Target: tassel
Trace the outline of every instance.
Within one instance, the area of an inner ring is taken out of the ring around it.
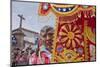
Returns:
[[[84,10],[84,17],[87,18],[86,13]]]
[[[81,18],[81,12],[79,12],[78,15],[79,18]]]

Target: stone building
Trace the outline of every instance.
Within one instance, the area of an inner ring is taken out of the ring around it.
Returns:
[[[12,30],[12,34],[11,37],[12,35],[11,39],[12,37],[11,42],[11,46],[12,48],[17,47],[21,49],[22,49],[29,46],[30,45],[34,45],[32,46],[36,45],[34,44],[36,39],[40,37],[39,34],[39,33],[32,31],[29,30],[24,28],[17,28],[19,29]]]

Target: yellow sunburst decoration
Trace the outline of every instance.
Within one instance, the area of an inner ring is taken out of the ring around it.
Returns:
[[[61,37],[61,42],[66,44],[66,47],[69,48],[70,47],[75,48],[77,46],[75,45],[80,45],[81,41],[80,41],[82,38],[81,31],[78,26],[69,24],[65,24],[67,25],[62,26],[59,34],[62,38]]]

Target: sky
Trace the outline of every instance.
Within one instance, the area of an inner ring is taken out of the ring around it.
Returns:
[[[29,30],[34,31],[39,33],[41,29],[42,28],[46,25],[48,25],[52,27],[56,26],[55,25],[56,20],[54,19],[56,19],[55,15],[51,12],[46,16],[39,16],[38,13],[39,3],[29,2],[24,2],[12,1],[12,30],[13,30],[18,28],[20,23],[20,18],[16,15],[21,14],[23,14],[23,16],[25,19],[24,21],[23,19],[22,27]]]

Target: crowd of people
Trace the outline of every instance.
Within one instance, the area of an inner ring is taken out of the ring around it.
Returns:
[[[41,64],[49,64],[51,60],[51,54],[52,56],[51,51],[52,48],[51,48],[53,40],[52,42],[53,37],[52,39],[52,37],[54,32],[52,27],[45,26],[42,30],[41,28],[40,36],[41,34],[41,38],[37,38],[34,44],[35,45],[33,46],[34,45],[29,45],[28,47],[23,47],[25,48],[21,49],[18,47],[13,48],[11,52],[11,60],[12,66],[21,65],[26,65]],[[35,48],[37,49],[33,49],[34,46],[35,46],[37,47]]]

